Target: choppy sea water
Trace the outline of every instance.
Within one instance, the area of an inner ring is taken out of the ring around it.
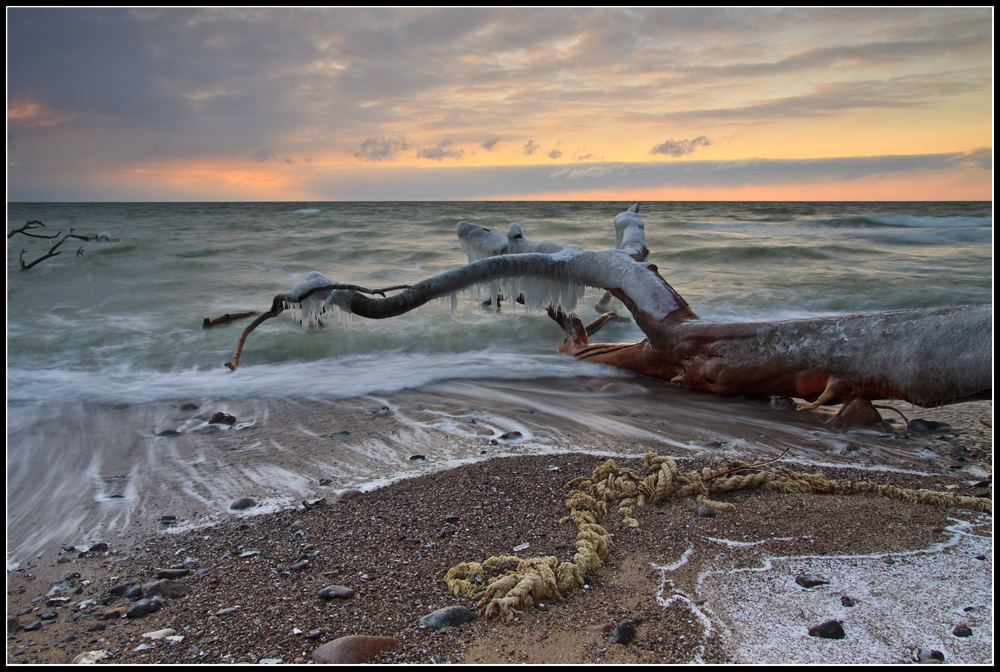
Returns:
[[[237,372],[225,370],[244,322],[203,330],[202,319],[245,310],[267,310],[274,295],[286,291],[314,270],[340,282],[376,287],[413,283],[465,263],[454,228],[461,219],[501,231],[517,221],[531,240],[560,242],[592,250],[614,247],[613,217],[631,204],[590,202],[8,204],[8,231],[41,219],[47,232],[108,233],[117,243],[67,241],[61,254],[21,272],[19,252],[28,262],[44,254],[52,243],[17,235],[8,241],[8,560],[56,544],[120,535],[137,521],[187,506],[194,520],[221,514],[241,492],[267,490],[278,504],[315,494],[318,476],[330,477],[335,487],[373,486],[420,470],[481,458],[484,442],[492,453],[601,447],[600,436],[634,436],[673,451],[711,437],[737,447],[765,452],[787,443],[821,452],[840,437],[807,414],[777,417],[755,402],[716,399],[563,357],[555,351],[562,332],[547,316],[512,305],[485,311],[473,296],[433,303],[401,317],[376,322],[357,318],[305,331],[287,313],[263,325],[251,336]],[[701,317],[723,321],[766,320],[915,307],[992,302],[992,203],[716,203],[641,203],[650,261]],[[339,423],[358,421],[357,437],[385,404],[398,424],[375,439],[327,446]],[[637,341],[643,337],[634,324],[609,324],[594,340]],[[248,426],[227,433],[204,422],[216,409],[231,412]],[[602,384],[615,379],[644,388],[645,394],[616,398],[598,392]],[[272,430],[293,422],[297,411],[303,444],[287,446]],[[504,427],[528,430],[517,444],[487,444]],[[586,320],[601,292],[591,289],[578,309]],[[435,456],[417,467],[407,459],[419,449]],[[466,431],[476,417],[486,424],[475,435]],[[873,458],[898,462],[892,451]],[[726,428],[713,427],[724,412]],[[156,436],[169,429],[180,437]]]

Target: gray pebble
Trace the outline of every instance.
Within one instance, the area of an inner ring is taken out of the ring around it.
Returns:
[[[345,599],[349,599],[355,595],[355,590],[348,587],[336,585],[332,585],[326,587],[319,591],[318,596],[322,599],[332,599],[336,598]]]
[[[633,641],[635,634],[635,627],[633,623],[629,621],[626,621],[619,624],[608,638],[608,642],[626,645]]]
[[[250,508],[256,506],[256,503],[253,499],[246,497],[238,499],[231,504],[230,508],[234,510],[242,510]]]
[[[971,629],[965,625],[960,625],[954,629],[952,634],[957,637],[971,637],[973,633]]]
[[[842,606],[847,607],[852,607],[856,606],[857,602],[853,598],[846,596],[841,597]]]
[[[42,627],[41,621],[36,621],[24,626],[23,630],[27,632],[38,630]]]
[[[163,600],[155,598],[142,599],[135,602],[131,605],[126,613],[126,618],[140,618],[157,611],[163,606]]]
[[[828,580],[809,574],[803,574],[796,577],[795,582],[799,585],[805,588],[812,588],[816,586],[829,584]]]
[[[701,505],[697,511],[697,516],[700,517],[711,518],[715,518],[717,514],[715,510],[711,507],[706,505]]]
[[[424,616],[420,618],[420,626],[425,628],[438,629],[446,627],[456,627],[476,618],[475,612],[463,606],[452,606],[440,609]]]

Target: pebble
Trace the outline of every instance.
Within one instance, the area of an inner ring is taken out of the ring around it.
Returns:
[[[456,627],[467,622],[474,620],[476,616],[475,612],[463,606],[452,606],[443,608],[421,617],[419,622],[421,627],[433,629],[438,629],[446,627]]]
[[[706,505],[701,505],[697,511],[697,516],[707,518],[715,518],[717,514],[715,510],[711,507]]]
[[[176,437],[182,435],[177,430],[168,429],[157,433],[156,434],[157,437],[165,437],[167,438],[172,437]]]
[[[611,643],[616,643],[626,645],[632,642],[635,636],[635,625],[630,621],[626,621],[619,624],[615,629],[613,633],[609,636],[607,641]]]
[[[853,598],[846,596],[842,596],[841,599],[842,606],[847,607],[852,607],[856,606],[857,602]]]
[[[159,640],[176,634],[176,630],[169,628],[163,629],[141,634],[141,637],[150,639],[155,640]]]
[[[223,424],[231,426],[235,424],[238,420],[233,416],[223,412],[218,412],[213,415],[209,421],[209,424]]]
[[[803,574],[796,577],[795,582],[799,585],[805,588],[812,588],[816,586],[829,584],[829,581],[820,577],[808,574]]]
[[[56,619],[59,615],[55,612],[44,612],[39,615],[40,620],[49,620]]]
[[[91,552],[89,553],[98,552],[103,552],[108,550],[108,544],[104,542],[98,542],[88,548],[86,552]]]
[[[129,583],[125,584],[121,584],[110,589],[110,593],[115,596],[133,599],[137,598],[141,596],[141,586],[137,583]]]
[[[157,611],[163,606],[163,599],[154,598],[142,599],[135,602],[129,607],[125,615],[128,618],[140,618]]]
[[[829,639],[844,639],[846,635],[841,624],[843,621],[831,620],[810,628],[808,634],[811,636]]]
[[[215,616],[221,617],[229,615],[241,608],[238,604],[235,606],[221,609],[215,612]]]
[[[76,656],[73,660],[73,664],[93,664],[101,660],[108,658],[111,654],[106,650],[97,650],[93,651],[85,652]]]
[[[363,492],[357,489],[348,489],[341,492],[336,495],[336,501],[347,501],[362,496]]]
[[[922,433],[931,433],[950,430],[951,426],[947,423],[926,420],[924,419],[916,419],[908,421],[907,430]]]
[[[425,456],[423,455],[418,454],[414,455],[411,455],[408,459],[413,462],[422,462],[426,460]]]
[[[347,437],[350,435],[350,431],[342,430],[332,433],[329,438],[338,439],[342,439]]]
[[[36,621],[24,626],[23,630],[26,632],[29,632],[41,629],[42,625],[41,621]]]
[[[256,506],[256,503],[253,499],[246,497],[235,500],[231,505],[230,508],[234,510],[242,510],[250,508]]]
[[[952,634],[957,637],[971,637],[973,633],[970,627],[964,625],[960,625],[954,629]]]
[[[913,660],[920,663],[943,663],[945,659],[944,655],[942,652],[928,648],[920,647],[913,651]]]
[[[370,658],[383,651],[393,648],[401,643],[399,639],[388,637],[354,636],[345,636],[324,644],[313,651],[312,660],[317,663],[326,664],[358,664],[367,662]]]
[[[332,599],[336,598],[345,599],[351,599],[355,594],[355,590],[348,587],[337,585],[332,585],[326,587],[319,591],[318,597],[322,599]]]
[[[160,568],[155,570],[155,576],[159,579],[177,579],[186,576],[191,572],[187,569],[164,569]]]
[[[779,410],[789,410],[794,408],[794,403],[791,398],[784,396],[772,396],[770,399],[770,407]]]
[[[145,584],[141,588],[141,598],[152,598],[158,596],[171,599],[177,599],[189,593],[191,589],[189,585],[183,581],[167,579],[161,579],[161,580]]]

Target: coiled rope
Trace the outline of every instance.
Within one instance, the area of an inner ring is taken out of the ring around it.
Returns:
[[[992,500],[923,489],[915,490],[860,481],[829,480],[819,473],[760,471],[739,475],[734,472],[756,469],[774,460],[751,464],[733,460],[725,471],[715,472],[709,467],[682,473],[673,459],[648,452],[644,457],[645,477],[610,460],[595,469],[590,477],[579,477],[568,482],[566,487],[575,487],[564,502],[571,512],[560,523],[572,521],[577,527],[576,552],[572,562],[560,562],[553,556],[522,559],[515,556],[493,556],[483,562],[460,563],[446,572],[444,579],[454,594],[475,599],[481,616],[488,620],[510,620],[523,610],[542,600],[561,600],[566,592],[585,583],[584,576],[600,568],[609,551],[611,535],[598,523],[610,504],[618,506],[624,523],[633,528],[640,524],[632,516],[632,507],[659,503],[670,497],[683,498],[694,497],[697,502],[719,511],[734,511],[735,504],[712,500],[710,494],[744,490],[759,489],[789,493],[818,492],[837,495],[870,494],[913,503],[945,507],[959,507],[992,514]]]

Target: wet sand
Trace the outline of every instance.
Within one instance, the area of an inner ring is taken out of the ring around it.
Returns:
[[[49,504],[34,490],[9,482],[8,547],[8,614],[22,627],[38,620],[51,585],[74,572],[68,606],[53,607],[56,623],[8,635],[8,662],[68,662],[83,651],[108,650],[116,663],[306,661],[321,643],[348,634],[395,636],[403,642],[371,662],[766,662],[779,650],[784,662],[902,663],[916,645],[943,651],[947,662],[990,663],[992,652],[992,516],[959,509],[944,509],[866,496],[748,492],[727,495],[737,511],[699,519],[694,501],[677,499],[634,510],[635,529],[610,511],[601,522],[615,537],[605,566],[588,576],[588,586],[506,624],[477,620],[446,632],[420,629],[418,618],[440,607],[470,602],[451,595],[441,578],[453,564],[506,554],[553,555],[564,561],[572,554],[576,529],[564,522],[566,483],[613,457],[620,466],[640,467],[644,452],[673,456],[686,469],[721,465],[728,459],[768,459],[791,447],[781,462],[791,470],[974,495],[991,494],[991,488],[975,487],[992,468],[991,404],[984,402],[927,410],[897,405],[906,416],[950,422],[948,433],[920,435],[889,430],[838,432],[821,423],[831,412],[796,413],[753,402],[694,395],[637,379],[576,379],[524,386],[507,383],[432,386],[412,393],[332,402],[210,401],[115,409],[137,439],[107,444],[107,453],[78,456],[88,476],[83,495],[55,489]],[[102,613],[129,600],[104,601],[110,587],[127,581],[152,582],[154,569],[184,563],[202,574],[186,578],[192,592],[145,618],[101,620]],[[66,527],[33,534],[18,502],[37,501],[43,518],[69,501]],[[90,418],[99,437],[116,434],[107,410],[77,409],[77,429]],[[599,628],[639,620],[633,644],[610,644]],[[845,640],[809,638],[808,627],[830,619],[843,620]],[[46,442],[40,421],[13,424],[7,440]],[[176,646],[158,640],[140,652],[141,634],[168,627],[185,638]],[[357,590],[350,600],[321,601],[315,593],[333,583]],[[831,583],[808,591],[793,583],[805,571],[824,575]],[[212,427],[203,417],[220,410],[238,417],[235,429]],[[262,503],[245,514],[228,510],[230,502],[246,495]],[[81,557],[63,545],[86,547],[99,540],[110,549]],[[335,504],[333,494],[346,488],[361,488],[364,496]],[[77,464],[50,464],[51,482]],[[304,553],[316,556],[304,570],[288,571]],[[306,510],[299,502],[324,496],[330,504]],[[969,625],[973,637],[954,637],[958,625]],[[841,605],[843,595],[857,599],[856,608]],[[181,430],[176,437],[155,436],[166,429]],[[951,461],[959,444],[965,462]],[[160,525],[164,515],[175,516],[176,524]],[[499,439],[514,430],[521,438]]]

